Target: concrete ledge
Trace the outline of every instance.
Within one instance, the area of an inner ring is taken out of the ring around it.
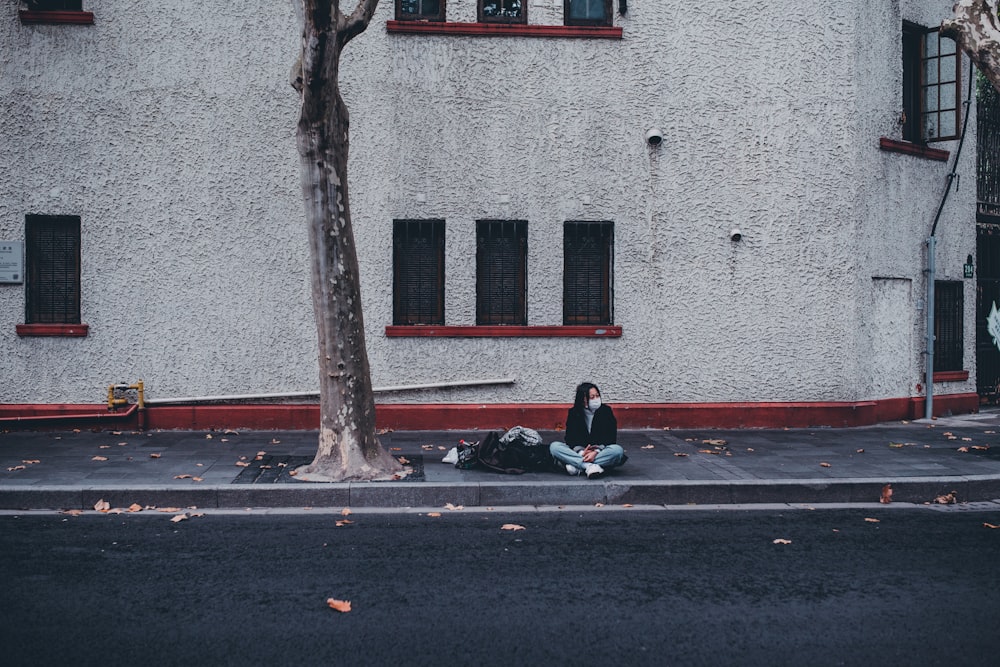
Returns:
[[[478,484],[459,483],[453,484],[413,483],[395,482],[377,482],[373,483],[350,483],[350,507],[443,507],[449,503],[454,505],[475,506],[481,504]]]
[[[293,484],[248,485],[238,484],[219,488],[217,494],[217,507],[222,508],[249,507],[345,507],[350,505],[350,484],[318,484],[302,483],[301,485]]]
[[[559,483],[543,482],[485,482],[480,485],[481,505],[488,506],[531,505],[589,505],[608,502],[605,485],[595,481],[570,479]]]

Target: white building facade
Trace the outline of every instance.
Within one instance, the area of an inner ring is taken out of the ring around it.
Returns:
[[[625,426],[842,425],[918,416],[924,402],[927,241],[959,146],[971,67],[931,30],[949,15],[950,2],[922,0],[733,0],[721,2],[538,0],[382,0],[368,29],[345,48],[340,85],[351,112],[350,203],[361,266],[367,343],[375,387],[484,382],[478,385],[379,392],[379,424],[396,427],[554,426],[581,381],[597,382]],[[295,419],[262,422],[234,408],[199,421],[190,401],[183,421],[155,420],[156,400],[311,391],[318,377],[307,242],[295,139],[298,100],[288,78],[301,40],[295,9],[286,2],[240,5],[214,0],[145,3],[83,0],[65,12],[0,4],[0,157],[7,166],[0,189],[0,270],[0,418],[101,405],[110,383],[143,381],[152,426],[292,426]],[[946,200],[936,227],[939,344],[934,395],[937,411],[976,410],[976,285],[964,267],[976,254],[974,117],[955,170],[963,177]],[[44,247],[55,235],[80,262],[58,265],[49,284]],[[291,413],[315,406],[274,396],[254,400]]]

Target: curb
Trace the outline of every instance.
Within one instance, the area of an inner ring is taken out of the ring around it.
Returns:
[[[191,488],[172,486],[97,486],[13,485],[0,488],[0,510],[29,510],[90,509],[101,499],[116,507],[135,505],[162,507],[243,508],[337,507],[374,508],[441,507],[449,504],[473,507],[596,505],[710,505],[796,503],[878,503],[883,485],[892,484],[894,502],[931,503],[935,498],[954,492],[959,502],[1000,500],[1000,475],[973,476],[817,479],[704,481],[572,481],[566,482],[494,481],[463,483],[396,482],[283,485],[216,485]]]

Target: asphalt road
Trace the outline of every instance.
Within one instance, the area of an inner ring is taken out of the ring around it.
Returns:
[[[0,642],[4,665],[637,665],[995,665],[1000,654],[1000,586],[997,575],[1000,534],[998,513],[878,508],[849,510],[477,512],[440,510],[438,518],[422,514],[210,514],[171,524],[169,513],[0,516]],[[325,604],[330,597],[353,603],[349,613],[336,612]],[[502,529],[508,523],[524,526],[523,530]]]

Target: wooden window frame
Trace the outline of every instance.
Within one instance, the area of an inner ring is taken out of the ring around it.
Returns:
[[[439,9],[437,14],[424,14],[420,13],[414,14],[403,12],[402,0],[395,0],[395,20],[400,21],[444,22],[446,17],[446,0],[439,0]],[[419,3],[423,0],[417,0]]]
[[[564,0],[564,24],[568,26],[612,26],[614,16],[612,6],[612,0],[589,0],[592,1],[603,2],[605,14],[605,18],[601,19],[575,19],[571,17],[571,5],[575,0]]]
[[[955,281],[937,280],[935,284],[934,315],[935,342],[933,363],[935,374],[949,372],[962,371],[964,363],[964,281]]]
[[[480,23],[502,24],[506,25],[527,24],[528,4],[529,0],[515,0],[520,2],[521,8],[520,16],[516,17],[500,16],[487,16],[484,12],[486,2],[493,2],[498,3],[509,2],[512,0],[477,0],[477,18]]]
[[[476,238],[476,325],[527,326],[527,220],[495,220],[477,220]],[[512,259],[516,264],[512,270],[499,265],[506,260]],[[509,252],[508,257],[494,255],[497,250]],[[509,295],[512,300],[508,307],[503,301]],[[498,288],[505,293],[498,299],[496,293]],[[512,248],[503,248],[505,242],[509,242]]]
[[[563,246],[564,263],[563,280],[563,324],[568,326],[583,325],[611,325],[613,320],[614,226],[613,221],[566,221],[564,225]],[[587,243],[587,239],[597,244],[597,250],[589,257],[582,256],[580,249],[573,244]],[[582,280],[587,280],[586,294],[582,294],[579,285]]]
[[[445,221],[441,219],[398,219],[393,221],[393,326],[428,325],[445,325]],[[411,260],[418,239],[431,249],[435,256],[417,267]],[[427,272],[419,276],[410,275],[410,270],[422,269]],[[434,306],[426,310],[420,306],[428,301]],[[410,297],[416,292],[416,304]]]
[[[938,28],[926,28],[904,20],[902,30],[903,100],[902,135],[904,140],[920,145],[936,142],[956,140],[959,136],[962,119],[961,81],[962,77],[962,55],[953,39],[941,36]],[[954,114],[954,124],[947,134],[940,134],[940,116],[949,113]],[[941,106],[941,92],[947,87],[953,88],[954,106]],[[932,133],[924,133],[925,118],[933,114],[937,116],[936,130]],[[942,60],[949,57],[955,58],[954,70],[940,67]],[[935,52],[928,55],[926,47],[928,40],[934,40]],[[953,45],[949,53],[942,53],[942,43]],[[926,74],[933,69],[935,81],[928,81]],[[932,96],[936,100],[932,106],[929,101]]]

